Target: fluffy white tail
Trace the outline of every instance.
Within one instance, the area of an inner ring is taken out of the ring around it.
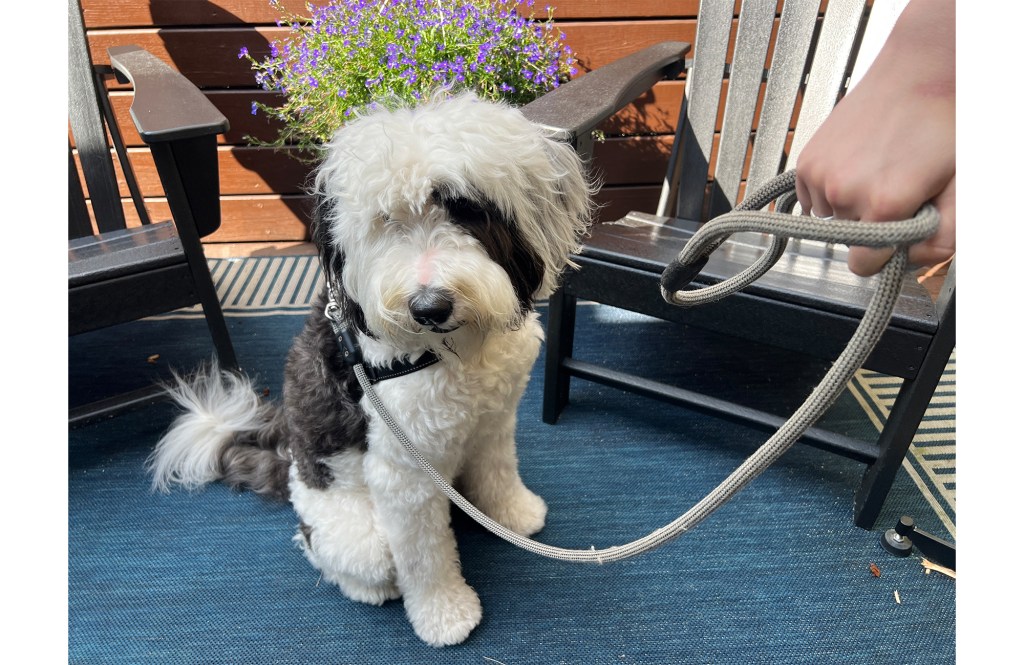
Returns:
[[[239,434],[257,430],[268,420],[267,409],[247,378],[231,372],[221,370],[214,362],[186,378],[175,375],[173,384],[168,386],[168,395],[185,411],[177,417],[147,460],[146,467],[153,477],[153,489],[167,493],[175,483],[191,490],[221,478],[223,474],[221,454]]]

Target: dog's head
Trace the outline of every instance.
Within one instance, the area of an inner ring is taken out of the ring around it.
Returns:
[[[475,327],[482,333],[516,328],[537,299],[550,295],[588,225],[592,208],[592,191],[581,162],[571,147],[550,137],[511,106],[479,100],[470,93],[437,98],[416,107],[372,112],[348,123],[334,135],[316,175],[315,192],[318,201],[312,234],[340,304],[354,324],[376,337],[402,344],[410,335],[445,334],[462,327]]]

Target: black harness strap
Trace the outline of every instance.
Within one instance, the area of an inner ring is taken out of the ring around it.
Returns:
[[[394,360],[385,366],[379,365],[364,365],[364,369],[371,384],[376,384],[382,381],[413,373],[440,361],[440,357],[434,352],[427,350],[416,361],[406,360],[402,361]],[[325,314],[329,320],[347,364],[353,367],[363,363],[361,351],[355,335],[350,328],[343,327],[338,319],[338,308],[333,300],[328,304]]]
[[[363,365],[371,384],[375,384],[385,380],[409,374],[434,364],[440,361],[440,357],[431,351],[427,350],[416,361],[392,361],[388,366],[370,365]]]

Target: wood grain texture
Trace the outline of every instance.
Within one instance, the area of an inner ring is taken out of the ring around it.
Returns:
[[[233,242],[266,242],[305,241],[309,239],[307,225],[310,202],[308,197],[300,195],[270,195],[266,196],[221,196],[222,223],[218,231],[204,238],[204,243]],[[152,221],[156,222],[170,219],[169,207],[165,198],[146,199],[146,209]],[[139,226],[139,219],[129,199],[123,202],[128,227]]]
[[[152,0],[142,3],[137,0],[81,0],[87,29],[155,26],[272,24],[282,15],[266,0]],[[532,14],[540,20],[546,16],[544,9],[547,4],[554,5],[553,18],[557,21],[568,19],[601,19],[695,17],[699,6],[699,0],[625,0],[618,2],[587,0],[558,0],[550,3],[536,2],[532,8],[526,3],[521,3],[521,13],[525,16]],[[291,13],[306,14],[305,0],[281,0],[280,6]],[[325,2],[312,2],[314,6]]]
[[[662,134],[672,133],[677,122],[683,94],[684,84],[680,81],[665,81],[657,85],[602,125],[600,129],[610,136]],[[204,94],[228,119],[230,126],[226,133],[217,137],[220,145],[250,145],[249,136],[264,142],[274,141],[282,124],[261,112],[252,114],[253,101],[273,106],[280,102],[279,95],[256,89],[236,89],[232,90],[207,90]],[[126,145],[135,147],[144,145],[132,122],[129,111],[133,96],[130,91],[113,91],[111,95],[112,108]]]
[[[200,88],[255,87],[254,76],[247,59],[237,57],[244,46],[257,61],[269,56],[271,42],[279,40],[288,34],[288,29],[274,26],[227,26],[215,28],[186,27],[161,29],[141,28],[90,31],[87,36],[93,61],[99,64],[109,64],[107,49],[114,46],[136,45],[149,51],[182,73]],[[647,46],[663,41],[675,40],[693,42],[697,23],[691,19],[656,19],[640,21],[565,22],[558,25],[566,36],[565,41],[577,52],[581,72],[589,71]]]
[[[218,138],[223,226],[208,242],[285,241],[305,240],[308,208],[304,185],[313,165],[293,159],[291,151],[257,147],[251,139],[267,142],[276,138],[280,126],[262,113],[252,114],[253,101],[275,105],[281,97],[257,88],[248,61],[237,56],[244,45],[257,59],[269,53],[269,43],[287,33],[275,24],[281,13],[266,0],[81,0],[93,59],[97,64],[107,64],[106,48],[133,43],[149,50],[193,81],[229,120],[230,130]],[[685,88],[683,79],[660,83],[600,127],[608,139],[595,145],[594,169],[605,185],[598,198],[604,207],[600,216],[620,217],[630,210],[654,208]],[[581,74],[646,46],[664,40],[694,41],[699,0],[567,0],[556,2],[553,16],[566,41],[578,54]],[[113,111],[130,150],[133,168],[155,218],[167,212],[150,154],[135,131],[128,112],[133,97],[127,86],[110,83]],[[305,0],[281,0],[281,7],[305,14]],[[543,18],[544,3],[534,4],[534,15]],[[122,194],[128,195],[120,171]]]

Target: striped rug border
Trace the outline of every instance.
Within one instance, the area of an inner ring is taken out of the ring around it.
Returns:
[[[903,463],[903,467],[952,537],[956,538],[956,419],[955,412],[956,390],[956,354],[954,349]],[[901,379],[865,370],[859,370],[848,384],[848,389],[864,410],[878,431],[882,429],[901,386]]]
[[[210,259],[211,272],[226,315],[234,316],[305,315],[321,283],[321,272],[318,257],[309,255]],[[956,359],[954,351],[902,466],[955,540],[956,487],[955,410]],[[901,383],[900,379],[860,369],[848,385],[849,391],[879,431],[887,418]],[[158,319],[202,317],[201,307],[197,306],[153,318]]]
[[[266,316],[286,314],[305,315],[309,310],[310,304],[321,285],[321,270],[318,257],[307,255],[292,256],[210,259],[211,274],[225,313],[234,316]],[[201,307],[197,305],[153,318],[158,319],[203,317]]]

